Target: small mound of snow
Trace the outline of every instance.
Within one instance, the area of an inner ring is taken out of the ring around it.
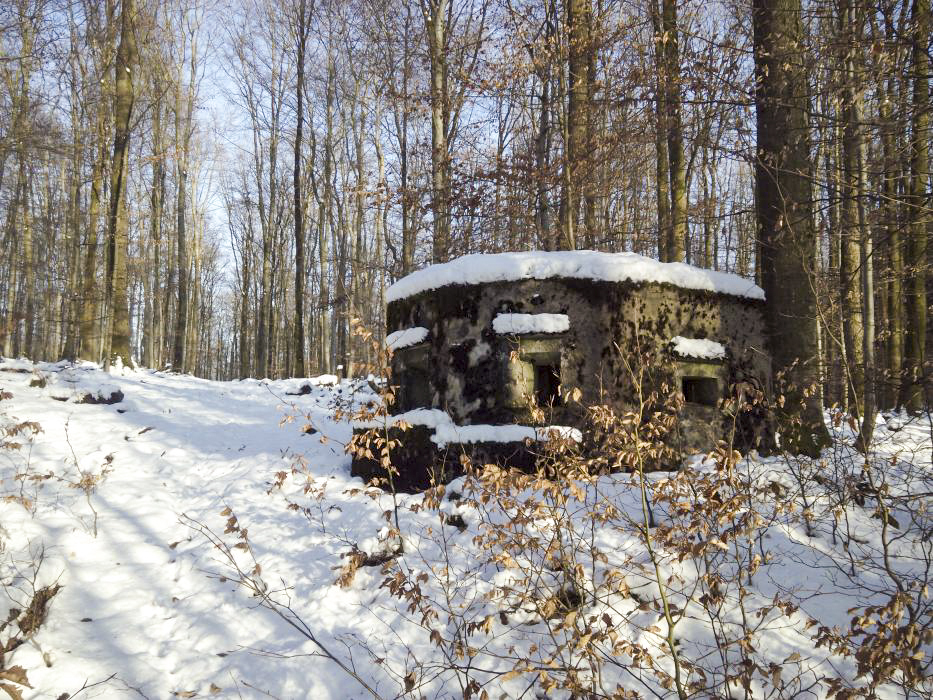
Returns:
[[[0,357],[0,371],[5,372],[15,372],[19,374],[29,374],[33,370],[34,364],[24,357],[19,358],[18,360],[11,357]]]
[[[118,403],[124,399],[124,394],[120,386],[112,381],[110,375],[95,369],[81,368],[71,368],[49,373],[46,377],[46,386],[44,390],[49,397],[56,400],[87,404],[111,404]]]
[[[687,338],[680,336],[676,336],[670,340],[672,348],[675,353],[683,357],[690,357],[700,359],[723,359],[726,355],[726,351],[724,346],[718,342],[705,339],[697,339]]]
[[[428,329],[423,327],[412,327],[393,332],[386,336],[385,341],[385,346],[392,350],[397,350],[415,345],[425,341],[429,333]]]
[[[503,334],[563,333],[569,330],[569,317],[565,314],[539,313],[541,314],[503,313],[497,315],[493,321],[493,328],[496,333]]]

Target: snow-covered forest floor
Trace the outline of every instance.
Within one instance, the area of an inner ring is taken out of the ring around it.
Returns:
[[[642,483],[636,474],[615,473],[564,489],[526,482],[483,501],[477,486],[455,480],[437,499],[379,492],[350,477],[348,409],[377,400],[368,383],[307,380],[217,382],[151,371],[103,372],[93,365],[55,365],[0,361],[0,441],[0,575],[4,589],[0,621],[0,698],[119,697],[343,698],[348,697],[568,697],[570,686],[607,694],[676,695],[677,685],[697,697],[818,697],[867,688],[872,674],[858,675],[859,663],[896,665],[898,655],[914,654],[920,674],[929,677],[933,623],[927,581],[933,573],[930,502],[933,482],[930,417],[880,416],[870,473],[865,472],[845,421],[834,428],[835,443],[819,462],[756,457],[727,467],[748,492],[727,493],[714,460],[690,459],[696,490],[660,472],[644,483],[655,527],[643,528]],[[896,667],[877,690],[882,697],[918,697],[931,686],[915,679],[910,690]],[[109,397],[118,390],[124,398],[115,404],[80,403],[84,395]],[[734,504],[704,523],[717,499]],[[389,531],[398,524],[403,553],[392,557],[399,540]],[[48,604],[28,607],[44,589]],[[852,617],[865,616],[852,634]]]

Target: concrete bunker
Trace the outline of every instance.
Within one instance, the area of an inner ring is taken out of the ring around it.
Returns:
[[[404,490],[426,488],[433,481],[445,481],[459,474],[460,455],[527,468],[535,462],[524,441],[546,439],[549,425],[581,438],[584,419],[580,404],[608,403],[620,409],[632,405],[641,376],[633,360],[646,354],[664,359],[663,368],[653,366],[654,378],[681,392],[685,401],[670,441],[681,451],[708,450],[734,430],[738,449],[753,447],[770,436],[763,415],[742,417],[738,426],[720,404],[737,382],[764,389],[770,381],[770,359],[764,348],[763,291],[745,278],[675,263],[661,263],[636,254],[574,251],[471,255],[420,270],[396,282],[387,292],[387,346],[392,349],[390,384],[398,389],[388,422],[403,420],[412,426],[391,458],[399,471],[395,486]],[[368,480],[385,474],[376,460],[355,456],[351,472]],[[535,421],[534,404],[543,410],[547,422]],[[573,389],[581,403],[564,400]]]

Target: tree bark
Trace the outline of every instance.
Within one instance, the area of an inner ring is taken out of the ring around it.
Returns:
[[[565,189],[563,205],[560,210],[561,218],[559,248],[565,250],[575,250],[577,242],[577,224],[580,206],[580,195],[583,188],[583,179],[591,176],[586,167],[587,131],[589,108],[588,56],[589,48],[589,0],[566,0],[566,8],[568,39],[568,65],[567,140],[563,167],[567,170],[564,177]]]
[[[930,62],[927,50],[930,34],[933,29],[930,0],[913,0],[911,13],[912,25],[911,39],[912,125],[910,148],[910,177],[907,197],[908,225],[907,254],[905,264],[908,272],[906,302],[906,332],[904,348],[904,377],[901,392],[903,405],[911,412],[920,412],[928,403],[925,391],[929,383],[926,359],[927,306],[928,246],[931,204],[927,197],[927,186],[930,176],[928,153],[930,141]]]
[[[672,236],[671,225],[670,166],[667,135],[668,131],[667,123],[668,111],[666,97],[666,64],[663,48],[663,33],[661,15],[656,4],[657,0],[650,0],[651,17],[654,31],[654,48],[656,80],[655,85],[655,153],[656,175],[656,192],[658,228],[658,259],[663,262],[669,262],[669,242]]]
[[[883,293],[885,297],[886,314],[885,371],[881,408],[890,409],[896,405],[904,358],[904,306],[903,289],[904,269],[902,236],[896,208],[897,184],[899,168],[895,158],[894,132],[895,126],[891,113],[891,91],[887,90],[880,98],[881,143],[883,156],[882,177],[882,217],[884,228],[884,238],[888,268]]]
[[[667,262],[680,262],[684,260],[687,235],[687,200],[686,167],[681,110],[682,94],[680,83],[681,78],[676,0],[662,0],[662,27],[663,31],[662,50],[664,64],[665,94],[665,107],[667,112],[665,121],[669,164],[671,206],[670,211],[671,221],[667,246]]]
[[[150,204],[151,213],[150,234],[153,256],[151,312],[153,316],[150,326],[150,333],[147,341],[151,366],[158,367],[162,365],[163,311],[161,277],[162,260],[161,256],[162,240],[162,221],[164,209],[166,172],[163,148],[162,117],[162,102],[160,98],[154,107],[152,128],[153,138],[153,177]],[[155,85],[156,93],[161,95],[160,82]]]
[[[133,77],[137,69],[138,59],[135,32],[135,0],[122,0],[121,9],[120,39],[115,62],[115,92],[114,105],[115,129],[111,176],[111,195],[108,226],[108,245],[110,253],[108,260],[108,297],[111,319],[111,332],[108,364],[119,358],[131,365],[129,313],[127,290],[127,269],[128,239],[126,213],[126,183],[128,176],[128,161],[131,120],[134,101]]]
[[[449,107],[447,45],[447,16],[449,7],[448,0],[422,0],[421,4],[428,44],[430,64],[430,91],[432,147],[431,157],[433,233],[432,258],[435,263],[448,261],[450,254],[450,226],[451,222],[450,207],[450,162],[447,138],[449,123]]]
[[[187,354],[190,296],[190,275],[188,255],[187,224],[186,217],[190,148],[197,65],[197,41],[192,37],[189,72],[188,93],[183,99],[182,94],[181,75],[176,86],[175,113],[175,128],[176,148],[178,152],[176,210],[176,238],[177,252],[178,296],[175,324],[173,356],[172,366],[175,371],[185,372],[190,370]]]
[[[864,338],[861,252],[863,239],[867,234],[859,224],[864,221],[863,200],[860,196],[860,153],[864,148],[864,136],[861,121],[861,97],[857,89],[856,60],[857,42],[860,32],[855,10],[850,0],[843,0],[839,3],[838,18],[843,50],[840,69],[842,81],[842,174],[840,236],[841,244],[839,276],[842,325],[846,360],[847,379],[852,400],[849,408],[857,418],[861,415],[865,388],[864,369]]]
[[[800,0],[754,0],[752,9],[755,67],[755,96],[757,119],[756,197],[761,256],[761,277],[767,300],[765,315],[776,378],[783,381],[783,401],[775,409],[785,450],[817,456],[829,439],[813,384],[819,379],[817,334],[815,314],[816,302],[809,263],[814,247],[809,181],[808,92],[802,37]]]
[[[296,133],[294,147],[293,188],[295,259],[295,307],[292,372],[294,376],[303,377],[307,375],[307,367],[305,347],[304,303],[306,266],[305,255],[305,233],[303,215],[301,173],[301,151],[302,143],[305,52],[309,26],[306,8],[306,0],[299,0],[296,27],[296,56],[297,66],[296,89]]]

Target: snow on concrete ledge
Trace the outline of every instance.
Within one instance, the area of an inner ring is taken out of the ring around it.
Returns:
[[[582,433],[579,429],[563,426],[550,426],[538,427],[512,424],[500,425],[456,425],[444,410],[421,408],[394,415],[390,415],[371,421],[355,421],[353,425],[354,429],[367,429],[391,427],[401,422],[414,426],[423,426],[435,431],[431,439],[440,449],[450,444],[522,442],[527,439],[540,442],[549,440],[553,436],[572,439],[577,442],[582,442]]]
[[[687,338],[680,336],[676,336],[670,340],[672,348],[675,353],[681,356],[707,360],[724,359],[727,354],[723,345],[712,340]]]
[[[554,426],[538,427],[519,425],[456,425],[451,423],[438,425],[431,439],[438,447],[443,448],[449,444],[486,443],[499,443],[522,442],[527,439],[540,442],[549,440],[553,436],[572,439],[577,442],[582,442],[582,433],[577,429],[564,426]]]
[[[427,328],[421,327],[414,327],[396,331],[386,336],[385,341],[386,347],[392,350],[396,350],[415,345],[424,341],[427,337],[429,332]]]
[[[354,421],[352,426],[356,429],[367,429],[391,427],[401,422],[414,426],[423,426],[434,429],[442,425],[452,425],[452,420],[446,412],[438,409],[418,408],[400,414],[388,415],[368,421]]]
[[[695,267],[681,263],[663,263],[635,253],[606,253],[595,251],[534,251],[526,252],[466,255],[449,262],[430,266],[400,279],[387,290],[386,298],[389,303],[430,290],[452,285],[464,285],[528,279],[569,278],[608,282],[665,283],[687,289],[704,290],[754,299],[764,299],[764,291],[752,282],[739,276]]]
[[[537,314],[503,313],[497,315],[493,321],[493,330],[499,334],[525,334],[548,333],[562,333],[569,330],[569,319],[567,315],[545,313]]]

